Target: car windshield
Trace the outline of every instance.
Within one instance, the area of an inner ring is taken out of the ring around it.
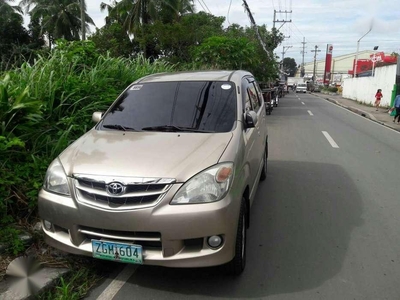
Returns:
[[[306,87],[306,84],[298,84],[298,87]]]
[[[184,82],[161,82],[137,84],[130,87],[118,100],[104,118],[98,128],[104,130],[119,130],[152,131],[177,131],[200,132],[227,132],[232,130],[236,117],[236,103],[235,85],[231,82],[195,81],[186,81]]]

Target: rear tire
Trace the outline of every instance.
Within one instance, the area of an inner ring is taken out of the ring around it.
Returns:
[[[247,222],[246,211],[247,211],[246,206],[246,201],[243,196],[242,200],[239,217],[235,247],[235,255],[233,259],[228,263],[228,270],[231,275],[237,276],[241,274],[244,270],[246,265],[246,236],[247,238],[246,230],[247,230],[246,226]]]

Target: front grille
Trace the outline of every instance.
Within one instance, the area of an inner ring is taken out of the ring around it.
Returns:
[[[158,232],[135,232],[121,231],[109,230],[82,226],[77,230],[81,233],[85,235],[87,239],[92,239],[99,240],[103,239],[109,241],[119,242],[126,243],[132,243],[138,245],[140,245],[146,249],[160,250],[162,249],[161,234]]]
[[[77,199],[78,201],[90,204],[98,207],[116,209],[122,210],[150,206],[155,205],[165,194],[170,188],[175,181],[174,179],[152,178],[148,179],[144,178],[118,178],[118,180],[98,176],[93,177],[80,175],[74,175],[74,182]],[[112,195],[107,190],[108,185],[115,182],[123,184],[124,193],[117,195]]]
[[[97,195],[93,193],[89,193],[85,191],[81,190],[83,191],[79,191],[84,198],[89,199],[95,202],[102,202],[107,203],[111,206],[112,205],[118,206],[128,204],[128,205],[133,204],[145,204],[152,203],[158,199],[159,195],[144,196],[140,197],[141,196],[135,197],[112,197],[100,195]]]

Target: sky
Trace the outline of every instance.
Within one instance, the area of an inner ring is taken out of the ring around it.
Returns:
[[[306,42],[305,46],[304,63],[312,62],[314,57],[313,51],[317,45],[322,52],[317,52],[317,59],[324,59],[328,43],[333,45],[333,57],[357,52],[357,42],[372,26],[372,30],[362,38],[359,44],[359,51],[368,50],[373,50],[374,46],[379,46],[379,51],[383,51],[388,55],[394,52],[400,53],[400,9],[399,0],[333,0],[329,1],[323,0],[246,0],[257,25],[265,24],[269,30],[273,27],[274,11],[277,11],[275,20],[291,21],[286,23],[280,22],[275,24],[286,37],[282,44],[278,46],[275,52],[280,58],[285,48],[285,57],[293,57],[299,65],[302,61],[302,43],[304,38]],[[225,28],[234,22],[242,26],[251,26],[249,19],[244,9],[242,0],[195,0],[196,11],[203,10],[217,16],[222,16],[227,19],[224,24]],[[88,14],[92,17],[97,27],[103,27],[106,12],[100,12],[100,2],[110,3],[110,0],[86,0]],[[279,13],[279,11],[286,11],[292,13]]]

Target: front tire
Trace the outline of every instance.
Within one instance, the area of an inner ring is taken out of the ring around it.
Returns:
[[[264,181],[266,179],[267,175],[267,164],[268,156],[267,147],[264,153],[263,166],[263,167],[260,177],[260,181]]]
[[[229,273],[232,275],[237,276],[241,274],[244,270],[246,265],[246,244],[247,232],[246,223],[247,225],[246,218],[246,201],[243,196],[242,200],[239,217],[235,247],[235,255],[233,259],[228,263]]]

